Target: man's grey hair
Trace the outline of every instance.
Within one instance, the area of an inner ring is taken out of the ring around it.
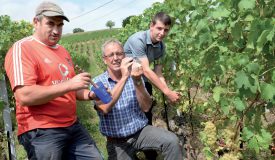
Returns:
[[[123,50],[123,45],[122,44],[119,40],[115,39],[110,39],[106,41],[105,41],[101,48],[102,52],[102,56],[104,56],[105,52],[105,50],[106,46],[113,43],[114,44],[118,44]]]

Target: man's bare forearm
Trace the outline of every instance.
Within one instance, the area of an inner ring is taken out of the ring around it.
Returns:
[[[141,81],[141,79],[139,83],[134,81],[134,84],[135,86],[137,99],[143,112],[148,112],[150,109],[152,104],[152,100],[150,96],[145,87]]]
[[[167,83],[163,83],[160,79],[155,72],[150,69],[146,69],[145,71],[144,69],[144,73],[145,77],[149,79],[151,83],[152,83],[165,94],[169,91],[169,89],[167,85],[165,84]]]

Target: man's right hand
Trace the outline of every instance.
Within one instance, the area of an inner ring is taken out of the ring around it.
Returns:
[[[168,99],[171,103],[175,103],[179,101],[180,99],[180,93],[175,91],[170,90],[165,94]]]
[[[131,67],[130,67],[133,63],[133,58],[129,57],[124,57],[126,58],[122,59],[120,68],[122,76],[124,77],[124,76],[128,77],[129,76],[131,71]]]
[[[89,73],[85,72],[78,74],[68,81],[71,89],[72,90],[87,89],[91,81],[91,75]]]

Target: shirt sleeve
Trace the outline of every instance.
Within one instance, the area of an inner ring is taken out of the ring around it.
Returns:
[[[27,51],[27,48],[22,45],[24,44],[19,43],[15,43],[11,49],[8,52],[5,59],[5,69],[10,81],[11,87],[13,91],[18,86],[31,85],[35,85],[37,80],[37,74],[36,70],[37,66],[36,67],[35,61],[31,55],[32,54],[34,54],[30,51]]]
[[[132,37],[134,36],[130,37],[124,46],[124,51],[126,52],[126,56],[135,57],[139,57],[137,58],[143,57],[147,57],[146,52],[146,42],[142,41],[142,39],[137,37]]]

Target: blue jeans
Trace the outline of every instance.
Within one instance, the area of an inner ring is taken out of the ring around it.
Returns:
[[[136,151],[140,151],[153,150],[160,151],[162,155],[163,155],[165,160],[182,160],[183,158],[180,145],[177,136],[173,133],[169,131],[149,125],[147,125],[140,131],[135,134],[129,138],[123,138],[123,140],[108,140],[107,143],[107,149],[109,158],[107,159],[112,160],[132,160],[135,158],[134,155]]]
[[[27,151],[28,159],[33,160],[76,160],[101,160],[103,159],[95,143],[90,136],[86,129],[85,129],[78,121],[71,126],[62,128],[37,129],[32,130],[22,134],[18,137],[19,143],[23,145],[26,151]]]

